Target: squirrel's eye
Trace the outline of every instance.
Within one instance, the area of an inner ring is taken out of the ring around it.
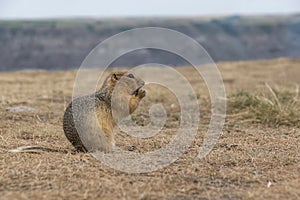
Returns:
[[[127,77],[132,78],[134,78],[133,74],[128,74]]]

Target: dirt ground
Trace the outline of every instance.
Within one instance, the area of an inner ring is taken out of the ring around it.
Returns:
[[[77,71],[22,71],[6,73],[0,73],[0,155],[1,159],[0,170],[0,199],[300,199],[300,129],[295,126],[280,126],[272,127],[267,124],[255,123],[250,120],[241,120],[228,107],[228,114],[225,125],[218,141],[209,155],[202,159],[197,159],[197,153],[207,129],[210,116],[210,100],[204,81],[200,79],[193,69],[189,67],[182,67],[177,70],[185,75],[192,85],[198,97],[201,111],[201,121],[196,139],[187,152],[169,166],[153,172],[137,174],[129,174],[112,169],[104,165],[89,154],[81,153],[76,153],[65,137],[62,128],[62,118],[65,108],[71,99],[74,80]],[[217,63],[223,78],[228,96],[242,90],[256,92],[265,89],[265,83],[276,88],[289,88],[293,90],[300,81],[300,60],[282,58],[277,60],[245,62],[225,62]],[[147,95],[136,112],[135,119],[139,124],[147,124],[148,107],[153,103],[162,103],[166,108],[168,117],[164,129],[155,137],[148,139],[137,139],[121,133],[116,137],[117,146],[136,145],[136,152],[145,152],[160,148],[168,142],[179,123],[178,115],[179,111],[175,97],[165,89],[157,86],[148,86]],[[6,151],[23,145],[37,145],[59,150],[58,152],[24,153],[11,153]],[[23,106],[33,107],[33,111],[17,112],[8,111],[8,107]]]

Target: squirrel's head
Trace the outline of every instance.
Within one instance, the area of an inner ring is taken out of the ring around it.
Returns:
[[[106,91],[106,96],[111,104],[112,110],[114,117],[115,121],[118,121],[133,112],[136,108],[140,100],[145,96],[145,92],[142,88],[146,83],[140,78],[129,72],[116,72],[109,75],[102,86],[102,90]]]
[[[111,73],[106,79],[103,84],[102,89],[104,89],[104,88],[110,91],[111,94],[116,87],[117,86],[118,88],[118,92],[130,94],[128,95],[136,95],[140,89],[144,86],[145,82],[140,78],[133,74],[129,72],[113,72],[115,73]]]

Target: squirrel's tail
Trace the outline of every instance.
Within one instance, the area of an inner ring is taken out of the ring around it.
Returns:
[[[29,153],[33,153],[50,152],[62,152],[67,153],[67,151],[58,150],[45,147],[37,146],[22,146],[20,147],[19,147],[15,149],[8,150],[8,152],[17,153],[21,153],[25,152]]]

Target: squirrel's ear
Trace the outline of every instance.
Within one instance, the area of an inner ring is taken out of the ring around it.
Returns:
[[[119,76],[115,73],[113,73],[111,77],[112,81],[116,81],[119,80]]]

